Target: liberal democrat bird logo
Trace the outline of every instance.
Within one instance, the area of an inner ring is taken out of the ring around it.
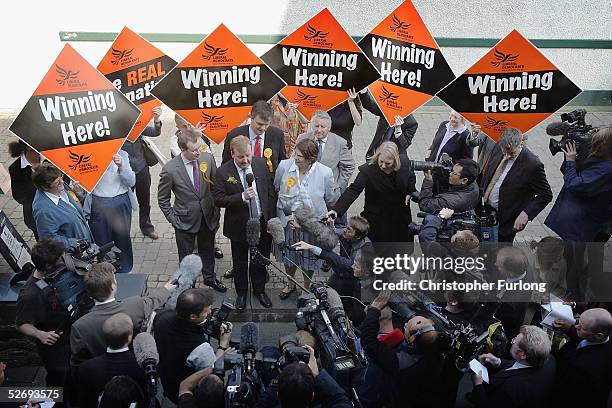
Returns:
[[[409,28],[411,24],[408,24],[402,21],[394,14],[393,17],[393,23],[394,24],[389,27],[392,32],[395,32],[400,29],[404,30]]]
[[[323,32],[322,30],[318,30],[310,25],[311,24],[308,24],[307,29],[307,31],[309,35],[304,35],[304,37],[307,41],[311,41],[314,39],[318,38],[322,39],[326,37],[330,33],[328,32]]]
[[[56,64],[56,72],[59,74],[60,78],[56,80],[59,85],[64,85],[66,81],[73,79],[76,79],[80,71],[74,72],[70,70],[66,70],[60,66]]]
[[[222,120],[224,116],[211,115],[204,113],[202,113],[201,117],[203,120],[203,122],[202,123],[206,125]]]
[[[222,49],[219,47],[215,47],[205,42],[205,50],[207,54],[202,54],[202,56],[205,60],[209,60],[213,57],[217,56],[221,56],[225,55],[228,50],[228,48]]]
[[[310,95],[308,94],[299,89],[298,89],[296,98],[294,99],[296,103],[300,103],[306,101],[312,101],[316,99],[317,97],[318,96]]]
[[[391,101],[395,101],[398,99],[399,95],[393,94],[395,93],[389,92],[383,85],[382,87],[382,95],[378,98],[383,102]]]
[[[508,123],[508,121],[505,121],[497,120],[488,116],[486,118],[486,126],[491,127],[502,126],[506,126]]]
[[[69,150],[69,154],[70,160],[75,164],[67,166],[72,170],[76,170],[77,168],[80,164],[89,162],[91,157],[91,154],[86,156],[87,155],[80,155]]]
[[[511,62],[515,61],[518,58],[519,54],[514,55],[510,53],[506,54],[495,49],[494,54],[496,61],[491,61],[491,64],[495,67],[499,67],[502,63]]]
[[[111,61],[112,64],[117,65],[121,59],[128,57],[130,57],[133,51],[133,49],[127,50],[118,50],[113,47],[111,50],[112,54],[115,59],[116,60]]]

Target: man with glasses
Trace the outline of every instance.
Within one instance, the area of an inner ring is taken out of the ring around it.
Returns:
[[[499,224],[499,242],[512,242],[517,232],[522,231],[529,221],[533,220],[546,206],[552,199],[552,191],[546,177],[544,166],[537,156],[530,151],[525,145],[522,133],[516,128],[506,128],[500,138],[498,144],[499,148],[495,150],[485,164],[479,178],[479,184],[487,211],[496,211]]]

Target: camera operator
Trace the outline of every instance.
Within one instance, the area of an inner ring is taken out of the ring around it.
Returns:
[[[216,375],[213,375],[213,368],[205,368],[192,374],[180,383],[178,394],[178,408],[224,408],[225,404],[224,383],[222,379]]]
[[[176,404],[179,393],[179,384],[195,371],[186,365],[188,357],[194,349],[207,341],[207,337],[202,327],[211,313],[214,295],[211,290],[200,288],[192,288],[184,291],[178,297],[175,310],[166,310],[157,315],[154,321],[154,335],[160,357],[159,364],[160,376],[165,396]],[[229,329],[221,334],[216,356],[220,357],[228,351],[234,351],[228,347],[231,334],[231,323],[229,323]]]
[[[473,375],[474,387],[470,397],[477,407],[537,408],[548,406],[552,391],[555,375],[555,360],[550,357],[551,343],[545,331],[535,326],[522,326],[518,335],[512,339],[512,346],[510,352],[513,360],[503,360],[489,353],[479,356],[479,361],[483,364],[489,366],[489,370],[495,371],[490,377],[488,384],[483,384],[483,380],[479,372]],[[572,393],[572,389],[565,389],[564,393]]]
[[[147,389],[145,374],[143,370],[138,364],[133,352],[129,348],[133,335],[133,324],[131,319],[126,313],[117,313],[106,320],[101,328],[107,345],[106,353],[86,361],[80,367],[78,379],[80,399],[80,407],[94,407],[97,403],[99,394],[103,391],[105,386],[114,376],[125,375],[133,379],[143,391]]]
[[[75,321],[72,327],[70,338],[71,357],[70,358],[71,366],[76,370],[81,363],[88,359],[104,354],[106,350],[106,343],[103,336],[102,326],[105,320],[114,314],[122,312],[130,316],[134,325],[134,333],[139,333],[143,325],[154,310],[160,307],[165,303],[176,288],[174,284],[168,282],[164,286],[153,291],[146,297],[134,296],[119,301],[115,299],[118,288],[115,276],[116,268],[108,262],[101,262],[93,265],[90,271],[84,278],[85,287],[90,296],[94,299],[95,303],[90,312]]]
[[[409,402],[412,407],[438,406],[442,397],[436,386],[440,383],[444,360],[438,348],[438,334],[431,320],[421,316],[415,316],[407,322],[404,329],[405,343],[400,346],[399,352],[390,348],[378,339],[379,321],[381,311],[387,304],[390,294],[381,292],[367,309],[366,317],[360,328],[362,344],[366,351],[368,358],[378,365],[385,374],[384,381],[389,384],[390,392],[384,398],[385,406],[395,407],[404,406]]]
[[[68,311],[60,304],[56,294],[52,291],[46,297],[40,285],[45,283],[44,279],[58,271],[64,267],[63,255],[65,248],[63,242],[50,238],[43,238],[32,248],[31,258],[36,270],[28,280],[19,295],[16,305],[16,318],[15,325],[22,334],[35,339],[38,352],[47,372],[46,386],[66,386],[70,370],[69,365],[70,351],[69,342],[70,332],[69,328],[63,332],[57,332],[58,328],[68,319]]]
[[[603,245],[611,236],[610,222],[612,215],[612,127],[608,126],[594,133],[591,142],[590,154],[582,162],[578,170],[576,164],[576,144],[572,141],[567,143],[563,149],[565,160],[561,168],[564,178],[564,184],[551,211],[545,221],[545,225],[549,227],[568,243],[565,255],[568,267],[567,284],[569,293],[577,299],[582,298],[585,293],[587,278],[584,273],[584,262],[585,242],[593,242],[589,245],[588,258],[590,279],[602,278],[603,266]],[[609,280],[604,287],[600,293],[609,293],[610,284]],[[601,287],[602,282],[592,283],[590,288]]]
[[[278,402],[272,398],[263,398],[257,403],[257,408],[300,408],[315,407],[338,408],[349,408],[353,406],[346,393],[330,375],[325,369],[319,370],[313,348],[305,344],[304,348],[308,350],[310,357],[307,365],[302,362],[293,362],[284,367],[280,373],[277,384],[272,383],[266,392],[270,396],[277,390]]]
[[[424,172],[424,178],[419,197],[419,207],[421,211],[432,214],[436,213],[444,207],[449,208],[457,212],[464,212],[472,210],[479,204],[479,188],[475,181],[479,173],[479,167],[477,163],[470,159],[460,159],[454,164],[453,169],[448,178],[449,185],[449,189],[445,192],[434,195],[433,190],[434,183],[431,171]]]

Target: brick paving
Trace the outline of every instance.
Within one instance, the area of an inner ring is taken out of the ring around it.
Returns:
[[[163,285],[175,271],[178,265],[178,256],[173,229],[163,216],[157,204],[156,195],[160,169],[160,165],[151,168],[152,181],[151,218],[161,239],[154,241],[141,234],[138,225],[137,213],[133,214],[131,233],[134,250],[134,272],[148,274],[148,287],[155,287]],[[545,133],[545,128],[548,123],[559,120],[558,115],[554,115],[546,121],[529,132],[528,146],[544,162],[548,179],[556,199],[563,182],[562,175],[559,170],[563,155],[552,156],[548,149],[549,138]],[[408,152],[412,159],[423,159],[439,123],[447,118],[448,110],[443,107],[425,107],[416,112],[415,116],[419,123],[418,131]],[[366,151],[374,132],[378,118],[365,111],[363,125],[355,128],[353,154],[358,165],[363,164]],[[0,206],[11,220],[27,242],[32,246],[35,242],[32,234],[23,223],[21,206],[12,199],[11,194],[0,195]],[[527,241],[555,234],[542,224],[552,205],[552,202],[536,219],[529,223],[526,229],[517,235],[517,241]],[[169,136],[175,131],[172,113],[164,107],[162,135],[154,140],[161,150],[169,156]],[[219,230],[217,240],[225,255],[223,259],[216,261],[216,271],[219,278],[231,265],[229,240]],[[599,125],[612,123],[612,111],[608,109],[586,107],[589,112],[587,119],[590,124]],[[0,113],[0,140],[3,146],[15,138],[8,129],[16,114]],[[282,280],[273,273],[267,288],[277,290],[283,286]],[[5,147],[0,152],[0,160],[7,169],[12,161]],[[358,214],[363,206],[363,194],[350,209],[349,214]],[[612,251],[608,242],[606,265],[606,270],[612,270]],[[0,258],[0,273],[10,273],[10,268],[4,260]],[[220,163],[222,144],[212,149],[218,163]],[[417,177],[417,186],[419,189],[423,174],[419,173]],[[419,210],[413,202],[413,215]],[[225,280],[226,285],[231,286],[231,281]],[[274,297],[273,302],[278,302],[278,298]],[[325,278],[325,273],[319,277]]]

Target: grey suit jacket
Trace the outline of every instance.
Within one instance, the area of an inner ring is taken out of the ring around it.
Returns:
[[[71,353],[70,364],[75,367],[89,359],[104,354],[107,346],[103,337],[102,326],[105,320],[116,313],[127,313],[131,318],[134,325],[134,336],[141,331],[141,328],[154,310],[162,306],[170,296],[170,292],[165,288],[159,288],[152,291],[150,295],[145,297],[136,296],[127,298],[123,300],[110,302],[105,304],[95,305],[90,312],[78,319],[72,326],[70,336],[70,345]]]
[[[181,155],[175,157],[163,166],[158,189],[158,204],[166,219],[177,229],[192,233],[198,232],[203,220],[210,230],[216,230],[219,226],[220,211],[214,204],[211,187],[217,169],[214,157],[209,153],[201,153],[199,160],[201,170],[205,168],[205,172],[201,172],[201,185],[199,195],[196,191],[188,174]],[[173,205],[170,204],[171,191],[175,197]]]
[[[355,162],[349,149],[348,149],[346,140],[334,133],[328,132],[326,141],[320,163],[332,169],[335,182],[341,193],[345,190],[355,169]],[[312,131],[299,135],[298,141],[308,138],[318,143],[316,137]]]

